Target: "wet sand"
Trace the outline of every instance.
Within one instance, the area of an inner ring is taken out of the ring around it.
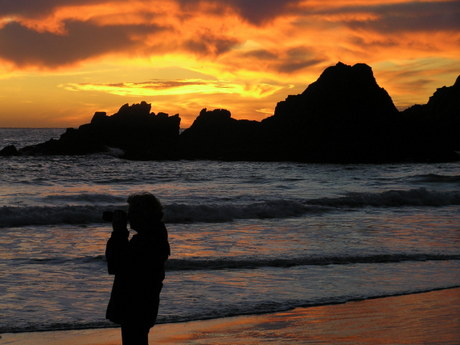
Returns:
[[[211,344],[215,345],[296,344],[345,344],[349,345],[408,344],[460,344],[460,288],[424,293],[352,302],[342,304],[321,306],[306,308],[298,308],[290,311],[270,314],[225,318],[221,319],[158,325],[153,328],[150,335],[150,344]],[[121,343],[119,329],[86,330],[3,334],[0,344],[9,345],[117,345]]]

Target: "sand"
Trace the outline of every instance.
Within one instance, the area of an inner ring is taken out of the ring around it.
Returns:
[[[408,295],[352,302],[341,304],[294,309],[290,311],[270,314],[246,316],[183,323],[158,325],[153,328],[150,335],[150,344],[230,344],[234,345],[271,344],[351,344],[355,345],[368,344],[437,344],[460,344],[460,288]],[[117,345],[121,343],[119,329],[85,330],[3,334],[0,344],[9,345]]]

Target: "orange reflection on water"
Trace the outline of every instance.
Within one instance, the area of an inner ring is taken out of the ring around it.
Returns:
[[[407,247],[418,248],[422,253],[425,249],[432,253],[434,248],[438,248],[441,252],[446,245],[450,247],[456,242],[460,245],[460,237],[451,229],[456,229],[460,230],[460,216],[442,217],[438,215],[434,216],[431,214],[424,214],[420,211],[415,214],[405,214],[398,217],[395,216],[384,219],[385,226],[381,227],[378,231],[387,232],[389,227],[391,230],[391,236],[386,236],[385,241],[380,244],[389,248],[409,248]],[[437,235],[437,233],[442,233],[442,235]]]

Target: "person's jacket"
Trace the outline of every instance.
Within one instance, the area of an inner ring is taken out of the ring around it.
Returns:
[[[150,233],[142,233],[134,235],[131,240],[128,240],[129,232],[113,232],[107,244],[106,251],[107,266],[109,274],[115,275],[112,291],[106,314],[106,318],[118,324],[134,324],[152,327],[155,323],[158,314],[159,298],[165,276],[164,264],[170,254],[167,230],[162,222],[155,225]]]

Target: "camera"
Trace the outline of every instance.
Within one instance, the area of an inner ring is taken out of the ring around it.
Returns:
[[[103,220],[107,222],[112,222],[114,214],[114,212],[122,212],[125,216],[127,215],[125,211],[121,210],[116,210],[114,211],[104,211],[102,217]]]

